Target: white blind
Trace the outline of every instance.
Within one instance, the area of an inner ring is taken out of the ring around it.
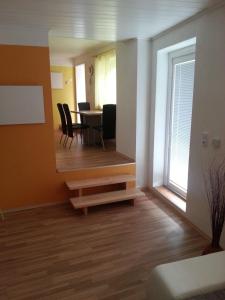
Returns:
[[[195,60],[186,60],[178,63],[174,63],[173,70],[173,79],[172,102],[171,134],[170,141],[169,173],[169,183],[175,186],[185,192],[187,192],[188,174],[189,159],[190,139],[191,129],[193,96],[194,80]]]

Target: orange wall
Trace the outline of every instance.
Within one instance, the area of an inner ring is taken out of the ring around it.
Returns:
[[[18,125],[0,126],[0,137],[1,141],[0,152],[0,209],[9,209],[43,204],[53,202],[66,201],[69,196],[64,184],[65,180],[70,179],[83,178],[88,176],[93,177],[101,175],[116,174],[122,171],[117,168],[107,168],[95,170],[87,170],[64,173],[57,173],[55,163],[54,135],[53,128],[52,105],[50,81],[49,48],[45,47],[17,46],[0,45],[0,64],[1,68],[0,77],[0,85],[43,85],[44,91],[45,111],[46,123],[33,125]],[[134,167],[128,167],[124,166],[123,172],[130,173],[134,173]]]

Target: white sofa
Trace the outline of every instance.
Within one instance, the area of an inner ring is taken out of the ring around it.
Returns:
[[[158,266],[151,272],[147,287],[147,299],[152,300],[173,300],[188,299],[195,296],[219,290],[225,288],[225,251],[221,252],[193,258]]]

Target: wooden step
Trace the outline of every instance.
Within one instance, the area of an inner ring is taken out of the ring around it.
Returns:
[[[73,198],[69,199],[75,209],[83,208],[84,210],[85,215],[87,215],[87,208],[89,207],[101,205],[110,203],[119,202],[127,200],[131,200],[141,196],[142,196],[146,195],[138,189],[136,188],[132,188],[134,189],[129,189],[110,192],[92,195]]]
[[[93,178],[82,179],[82,180],[67,181],[66,184],[70,191],[71,190],[75,190],[93,187],[108,185],[114,184],[121,183],[131,182],[136,180],[136,176],[127,174],[123,174],[121,175],[109,176]]]

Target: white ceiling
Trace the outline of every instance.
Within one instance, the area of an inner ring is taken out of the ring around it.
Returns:
[[[0,0],[0,25],[17,25],[30,27],[47,28],[51,30],[51,35],[89,39],[90,40],[103,40],[112,41],[137,37],[151,37],[168,28],[210,6],[223,1],[220,0]]]
[[[78,56],[85,53],[89,53],[99,48],[105,47],[110,43],[106,42],[103,42],[94,40],[78,39],[70,38],[58,37],[50,36],[49,39],[49,43],[50,51],[52,58],[56,59],[57,61],[57,58],[62,58],[70,59]]]
[[[45,29],[50,30],[50,37],[57,37],[78,38],[79,40],[75,42],[70,39],[61,39],[53,38],[51,47],[56,50],[51,50],[54,54],[59,50],[69,57],[70,55],[78,53],[78,55],[85,50],[85,52],[94,45],[93,40],[102,41],[113,41],[134,38],[149,38],[190,17],[208,7],[224,1],[220,0],[0,0],[0,26],[22,26],[26,28]],[[90,41],[83,41],[80,39],[85,39]]]

